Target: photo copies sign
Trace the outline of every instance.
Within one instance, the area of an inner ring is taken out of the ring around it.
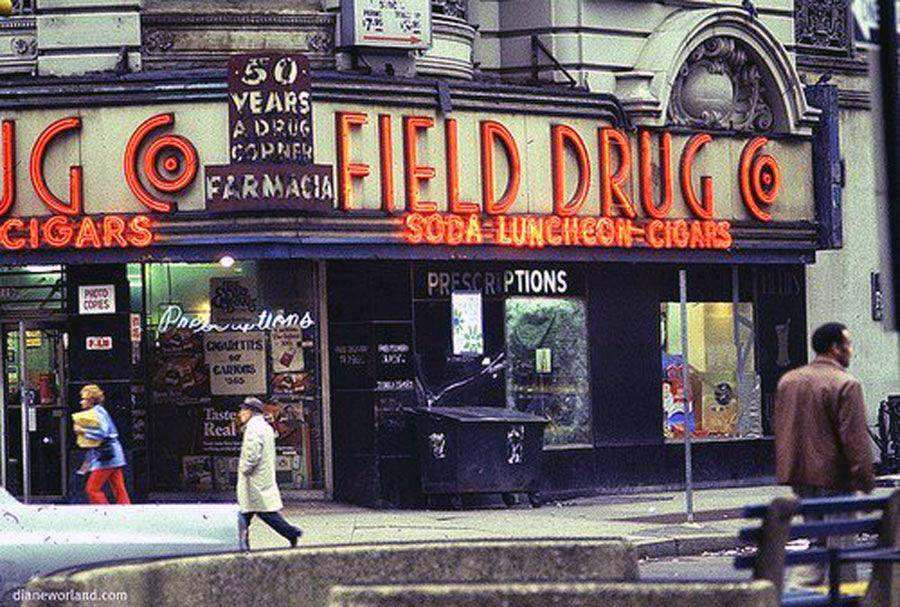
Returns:
[[[431,45],[431,0],[345,0],[341,5],[342,42],[344,46],[358,46],[407,50],[426,49]]]
[[[85,285],[79,286],[78,296],[79,308],[79,314],[112,314],[116,312],[115,303],[115,287],[111,284],[104,285]]]

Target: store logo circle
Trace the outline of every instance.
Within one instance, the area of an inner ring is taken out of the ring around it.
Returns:
[[[781,188],[781,172],[779,164],[774,157],[768,154],[759,154],[760,150],[768,143],[768,139],[764,137],[756,137],[749,141],[742,152],[740,162],[739,175],[741,196],[744,203],[751,215],[760,220],[766,222],[771,221],[771,215],[767,210],[775,201]]]
[[[190,185],[196,177],[199,163],[197,151],[191,142],[183,136],[168,134],[155,139],[147,145],[143,160],[140,164],[140,172],[149,184],[160,192],[171,194],[181,191]],[[174,113],[165,113],[151,117],[140,125],[131,136],[126,147],[124,166],[126,181],[133,194],[146,206],[152,210],[165,213],[170,212],[172,207],[171,203],[156,197],[146,189],[139,175],[138,157],[141,148],[154,130],[174,124]]]

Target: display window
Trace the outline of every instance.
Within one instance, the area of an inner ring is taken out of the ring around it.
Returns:
[[[144,293],[148,352],[146,367],[151,419],[150,457],[153,480],[156,490],[233,491],[236,479],[238,457],[242,436],[235,420],[240,403],[246,396],[255,396],[266,402],[267,417],[277,432],[277,480],[284,489],[322,489],[322,425],[315,264],[308,262],[285,260],[261,260],[219,264],[158,263],[144,266]]]
[[[511,408],[543,415],[551,420],[544,433],[544,445],[555,447],[592,445],[591,406],[585,304],[582,300],[569,298],[511,297],[505,301],[505,327],[508,368],[506,376],[507,404]]]
[[[755,370],[754,306],[750,302],[691,302],[687,304],[688,385],[685,390],[683,371],[685,359],[682,347],[683,331],[681,309],[679,303],[667,302],[661,305],[661,324],[663,431],[666,439],[683,440],[686,431],[690,430],[694,439],[715,439],[755,438],[762,435],[762,412],[759,380]],[[687,412],[685,404],[689,398],[691,406]]]

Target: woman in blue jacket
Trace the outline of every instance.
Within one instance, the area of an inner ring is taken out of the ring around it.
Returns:
[[[101,441],[99,446],[91,449],[87,453],[81,470],[90,472],[86,485],[85,491],[91,503],[98,504],[109,504],[103,489],[104,485],[109,482],[117,504],[131,504],[125,485],[123,472],[126,462],[123,449],[118,437],[117,429],[110,415],[103,406],[105,395],[99,386],[91,384],[83,387],[80,392],[82,410],[88,410],[93,408],[99,423],[98,427],[84,427],[77,424],[73,427],[75,432],[91,439]]]

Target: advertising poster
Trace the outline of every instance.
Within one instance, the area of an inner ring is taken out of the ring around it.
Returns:
[[[482,315],[482,294],[478,292],[453,292],[451,298],[453,356],[482,355],[484,351],[484,341]]]
[[[210,393],[215,396],[224,395],[259,395],[266,394],[266,340],[264,331],[254,331],[244,332],[236,331],[204,335],[204,357],[209,370],[210,386]]]
[[[288,328],[273,329],[271,333],[272,349],[272,363],[273,373],[281,373],[300,372],[304,371],[304,364],[302,330],[298,327],[286,327]]]
[[[223,324],[239,322],[253,322],[257,320],[261,311],[257,295],[258,291],[255,281],[251,278],[245,277],[214,277],[209,279],[210,305],[211,322]]]
[[[239,405],[235,403],[214,403],[203,407],[201,420],[202,428],[201,444],[203,452],[208,454],[219,453],[237,453],[240,449],[242,437],[238,430],[236,420]]]
[[[151,387],[156,402],[167,402],[180,405],[188,404],[207,397],[209,390],[209,376],[204,361],[202,336],[185,329],[172,329],[160,334],[152,358],[153,364]]]

